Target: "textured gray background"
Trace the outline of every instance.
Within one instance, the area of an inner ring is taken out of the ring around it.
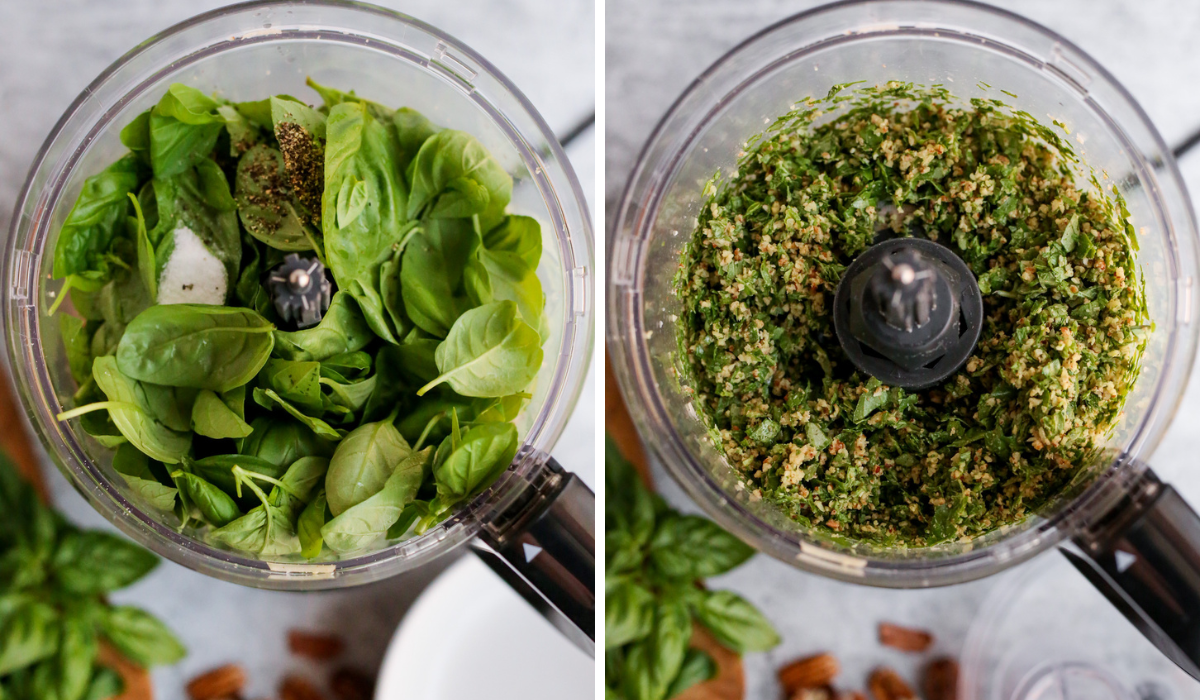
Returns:
[[[887,662],[914,676],[922,659],[880,649],[875,640],[875,623],[884,619],[926,627],[937,631],[939,652],[957,653],[961,649],[968,627],[996,581],[987,580],[951,588],[925,591],[885,591],[844,584],[807,574],[760,554],[747,566],[711,582],[713,586],[737,589],[761,607],[778,625],[785,641],[775,652],[747,656],[748,698],[777,698],[774,669],[797,656],[827,649],[837,652],[844,664],[843,686],[861,687],[864,674],[875,665]],[[824,3],[807,0],[691,0],[683,3],[660,0],[608,0],[605,7],[606,93],[605,198],[610,217],[640,147],[667,108],[701,71],[738,43],[769,24]],[[1169,144],[1177,143],[1200,127],[1200,61],[1194,47],[1200,24],[1200,3],[1184,0],[1021,0],[993,3],[1044,24],[1081,47],[1115,75],[1144,107]],[[1200,503],[1200,470],[1194,468],[1200,449],[1200,387],[1193,381],[1168,435],[1154,457],[1153,466],[1194,503]],[[1141,651],[1140,640],[1128,641],[1129,628],[1122,620],[1107,618],[1098,637],[1120,655],[1126,643]],[[1200,148],[1179,163],[1192,193],[1200,192]],[[669,499],[685,508],[694,508],[661,468],[656,481]],[[1046,620],[1064,626],[1080,625],[1085,621],[1059,615],[1050,595],[1039,612]],[[1190,684],[1184,697],[1200,697],[1200,685]],[[1075,577],[1074,571],[1052,566],[1053,575]]]
[[[402,615],[432,578],[451,562],[452,556],[421,571],[369,586],[340,592],[295,594],[258,591],[216,581],[165,561],[149,579],[113,597],[119,602],[140,604],[166,619],[191,650],[188,658],[178,666],[154,672],[157,696],[165,700],[184,698],[183,683],[201,670],[236,660],[246,666],[252,681],[246,698],[271,697],[283,672],[296,669],[320,677],[319,669],[307,669],[286,654],[285,632],[294,627],[341,632],[349,643],[347,658],[365,671],[375,671]],[[0,0],[0,221],[6,225],[33,156],[61,113],[98,73],[136,44],[188,17],[229,3],[210,0]],[[566,132],[595,110],[595,6],[591,0],[458,0],[379,0],[381,4],[422,19],[470,45],[507,75],[530,99],[557,134]],[[575,413],[554,453],[560,462],[594,484],[595,380],[590,377]],[[90,526],[106,526],[47,461],[45,471],[51,473],[55,501],[72,519]],[[596,137],[590,131],[573,143],[568,152],[594,211]]]

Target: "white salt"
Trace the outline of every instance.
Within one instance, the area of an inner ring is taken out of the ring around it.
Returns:
[[[158,285],[158,304],[190,303],[220,305],[224,303],[228,284],[225,268],[222,262],[210,252],[201,240],[189,227],[179,227],[173,232],[174,244],[170,257],[164,266]]]

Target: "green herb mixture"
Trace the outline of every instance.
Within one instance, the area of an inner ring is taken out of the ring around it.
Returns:
[[[684,383],[719,448],[742,473],[750,498],[775,501],[802,525],[885,546],[921,546],[971,538],[1020,520],[1064,492],[1098,454],[1136,380],[1149,328],[1143,280],[1135,265],[1137,242],[1123,200],[1091,178],[1092,188],[1078,186],[1078,161],[1063,139],[1025,113],[1010,111],[998,100],[976,99],[961,108],[943,88],[889,82],[884,88],[835,89],[823,100],[809,100],[748,143],[735,175],[721,187],[711,184],[674,285],[684,307],[679,320]],[[973,270],[983,295],[985,318],[979,343],[964,368],[935,389],[911,393],[860,374],[839,347],[833,330],[832,300],[844,268],[880,234],[922,235],[952,247]]]
[[[770,650],[781,641],[771,623],[750,602],[730,591],[708,589],[698,580],[726,573],[751,558],[755,550],[705,518],[677,513],[660,497],[646,489],[635,470],[609,438],[606,443],[605,466],[606,499],[605,638],[605,700],[663,700],[677,696],[691,686],[714,678],[718,670],[715,660],[701,649],[689,648],[695,625],[702,625],[725,647],[740,653]]]
[[[52,275],[66,281],[51,313],[69,296],[78,315],[60,314],[61,333],[77,392],[60,420],[79,418],[85,430],[113,452],[113,467],[145,504],[176,515],[181,528],[197,526],[210,542],[266,558],[326,558],[376,547],[384,540],[425,532],[507,469],[520,444],[514,421],[543,362],[544,296],[536,271],[541,256],[542,234],[536,220],[506,213],[513,181],[491,154],[470,134],[438,127],[410,108],[395,110],[309,81],[325,103],[316,109],[288,95],[235,104],[177,83],[120,133],[130,153],[86,181],[58,236]],[[318,325],[301,330],[282,328],[266,282],[268,273],[293,252],[324,263],[334,288],[331,305]]]
[[[185,657],[186,649],[161,621],[137,607],[109,604],[105,596],[143,578],[158,565],[158,557],[123,538],[106,532],[80,530],[41,503],[33,488],[22,481],[7,456],[0,454],[0,697],[4,700],[107,700],[123,693],[123,682],[116,670],[98,662],[100,641],[106,641],[133,662],[146,666],[175,663]]]

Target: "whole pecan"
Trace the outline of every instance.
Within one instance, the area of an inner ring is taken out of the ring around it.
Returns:
[[[928,665],[925,670],[923,686],[926,694],[926,700],[956,700],[959,669],[958,663],[954,659],[948,658],[941,658],[935,660]]]
[[[778,672],[778,677],[788,697],[794,696],[799,690],[821,688],[829,685],[840,671],[840,665],[836,657],[828,653],[823,653],[798,659],[781,668]]]
[[[293,675],[286,676],[280,685],[279,694],[280,700],[324,700],[323,694],[309,681],[301,677]]]
[[[879,640],[882,645],[909,652],[922,652],[928,649],[934,642],[933,634],[923,630],[905,627],[885,622],[879,624],[878,630]]]
[[[240,665],[231,664],[211,670],[192,679],[186,686],[186,691],[190,700],[221,700],[232,697],[237,696],[244,687],[246,682],[246,675],[244,670]]]
[[[916,695],[912,688],[891,668],[881,667],[872,672],[868,680],[868,687],[874,700],[916,700]]]
[[[343,640],[336,635],[307,632],[293,629],[288,632],[288,643],[290,651],[294,654],[318,661],[327,661],[335,658],[340,655],[344,648]]]

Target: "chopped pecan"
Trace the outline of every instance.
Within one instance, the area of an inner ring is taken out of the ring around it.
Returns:
[[[821,688],[830,684],[840,671],[840,665],[836,657],[828,653],[824,653],[799,659],[781,668],[778,672],[779,681],[783,686],[788,697],[792,697],[801,689]]]
[[[934,638],[932,634],[926,631],[897,625],[885,622],[879,624],[878,630],[879,640],[882,645],[909,652],[921,652],[926,650],[933,644]]]
[[[958,695],[957,691],[959,668],[958,663],[952,658],[941,658],[935,660],[928,665],[925,670],[923,686],[926,694],[926,700],[956,700]]]
[[[192,679],[186,686],[186,691],[190,700],[221,700],[238,695],[245,685],[246,681],[246,675],[244,670],[240,665],[231,664],[214,669]]]
[[[324,700],[323,694],[309,681],[301,677],[293,675],[286,676],[280,685],[279,694],[280,700]]]
[[[306,632],[292,629],[288,633],[288,643],[290,651],[294,654],[318,661],[327,661],[335,658],[340,655],[344,647],[343,639],[335,635]]]
[[[868,687],[874,700],[916,700],[916,694],[912,689],[893,669],[881,667],[872,672],[868,680]]]

